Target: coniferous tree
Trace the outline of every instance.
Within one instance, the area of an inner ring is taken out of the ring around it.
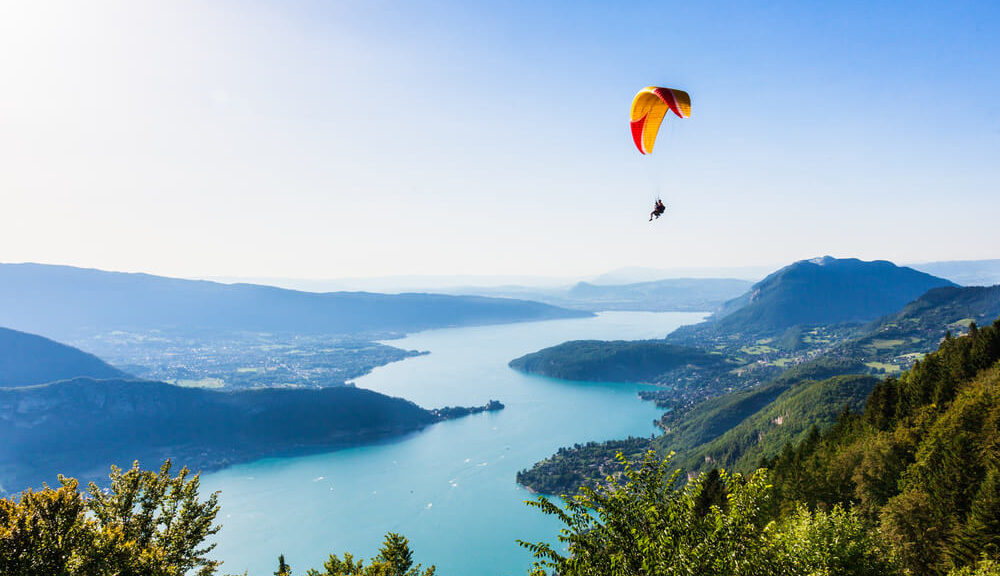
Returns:
[[[983,555],[994,558],[1000,558],[1000,471],[994,468],[986,476],[979,488],[965,524],[957,534],[952,544],[951,556],[954,565],[963,566],[974,562]]]
[[[391,532],[386,535],[383,544],[378,555],[376,556],[375,561],[385,564],[389,570],[387,576],[405,576],[413,565],[412,552],[409,547],[407,539],[399,534]]]
[[[436,569],[433,565],[422,571],[422,565],[413,565],[413,553],[406,538],[400,534],[388,532],[378,553],[366,567],[364,559],[355,560],[351,553],[345,553],[342,561],[336,554],[331,554],[323,566],[324,572],[312,569],[307,572],[307,576],[434,576]]]
[[[709,513],[712,506],[716,506],[725,512],[727,509],[727,493],[726,488],[721,479],[720,469],[714,468],[706,474],[699,484],[699,490],[696,495],[694,504],[695,512],[698,516],[703,517]]]
[[[280,553],[278,560],[278,569],[274,572],[274,576],[291,576],[291,570],[290,566],[286,563],[284,555]]]

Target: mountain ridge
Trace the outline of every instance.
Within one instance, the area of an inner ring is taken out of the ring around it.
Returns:
[[[317,334],[396,334],[434,328],[588,316],[587,312],[568,310],[541,303],[510,299],[419,293],[388,295],[364,292],[311,293],[253,284],[223,284],[202,280],[187,280],[140,273],[125,273],[52,265],[27,263],[23,264],[0,264],[0,325],[62,339],[71,339],[83,332],[141,329],[289,332]]]
[[[129,377],[126,373],[106,363],[98,357],[75,348],[38,335],[0,327],[0,388],[28,386],[83,376],[100,379]]]

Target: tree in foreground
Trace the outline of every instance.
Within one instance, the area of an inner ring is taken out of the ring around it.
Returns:
[[[121,576],[181,576],[188,574],[213,575],[220,563],[206,557],[215,545],[204,545],[207,538],[220,530],[214,521],[219,509],[216,492],[203,501],[199,500],[199,478],[184,468],[175,476],[170,475],[171,465],[168,460],[158,472],[141,470],[136,462],[127,472],[113,466],[107,491],[91,483],[86,494],[80,491],[76,480],[59,476],[60,488],[46,487],[38,491],[27,490],[18,497],[0,500],[0,574],[16,574],[20,576],[92,576],[110,574]]]
[[[784,520],[769,519],[771,487],[763,469],[746,478],[723,471],[699,476],[680,487],[680,470],[668,474],[671,457],[661,461],[651,450],[637,469],[619,454],[625,472],[621,478],[608,477],[607,484],[594,489],[582,488],[576,496],[563,498],[561,507],[543,497],[527,503],[561,520],[564,525],[558,539],[569,549],[565,556],[548,543],[519,543],[533,552],[536,560],[532,575],[558,574],[562,576],[601,576],[612,574],[624,576],[675,575],[726,576],[804,575],[887,576],[898,573],[874,534],[867,532],[859,516],[840,509],[813,513],[803,508]]]
[[[407,539],[400,534],[388,532],[378,554],[366,567],[364,559],[355,560],[351,553],[345,553],[342,561],[336,554],[331,554],[323,566],[325,571],[309,570],[306,576],[434,576],[436,568],[432,566],[421,572],[422,565],[413,565],[413,554]]]
[[[964,568],[955,570],[949,573],[949,576],[1000,576],[1000,563],[994,560],[984,558],[976,564],[968,566]]]

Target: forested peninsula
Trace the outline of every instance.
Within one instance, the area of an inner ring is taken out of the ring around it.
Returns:
[[[211,470],[264,457],[292,455],[336,449],[379,441],[416,431],[438,421],[504,407],[497,400],[479,408],[424,409],[409,401],[354,387],[311,389],[267,389],[240,391],[220,391],[181,387],[159,382],[81,378],[28,387],[0,389],[0,480],[7,492],[52,481],[57,471],[90,481],[105,476],[109,463],[127,467],[131,462],[156,463],[169,458],[194,470]]]
[[[731,364],[724,355],[703,351],[693,347],[677,345],[655,340],[643,341],[606,341],[583,340],[567,342],[520,357],[509,362],[511,367],[522,372],[569,380],[612,382],[631,382],[648,383],[665,381],[671,372],[683,369],[709,371],[723,370]]]

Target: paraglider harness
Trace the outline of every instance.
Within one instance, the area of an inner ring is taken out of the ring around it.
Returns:
[[[666,207],[660,198],[657,198],[654,205],[654,210],[650,214],[649,222],[655,218],[657,219],[666,211]]]

